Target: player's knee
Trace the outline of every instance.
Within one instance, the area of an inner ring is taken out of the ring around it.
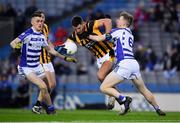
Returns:
[[[101,83],[100,90],[100,91],[104,93],[106,91],[106,87],[102,84]]]
[[[103,81],[105,77],[106,76],[101,73],[99,72],[98,71],[97,75],[100,82],[104,82]]]
[[[56,87],[56,83],[51,83],[50,86],[51,91],[52,90]]]
[[[45,92],[48,91],[46,84],[41,84],[39,88],[41,89],[39,90],[43,93],[47,93]]]

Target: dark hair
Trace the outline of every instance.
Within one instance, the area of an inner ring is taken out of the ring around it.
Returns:
[[[33,13],[37,13],[44,14],[44,11],[42,10],[37,10]]]
[[[76,27],[83,22],[83,21],[82,17],[78,16],[74,16],[71,21],[72,26]]]
[[[42,17],[42,15],[40,15],[45,13],[41,10],[38,10],[34,12],[31,16],[31,18],[36,17]]]
[[[36,17],[41,17],[43,16],[39,13],[33,13],[31,16],[31,18]]]
[[[111,16],[109,14],[105,14],[105,18],[111,19]]]
[[[124,11],[120,13],[120,18],[122,15],[127,22],[127,26],[130,27],[132,24],[134,19],[132,15],[129,13]]]

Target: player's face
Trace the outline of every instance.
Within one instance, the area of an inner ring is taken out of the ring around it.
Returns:
[[[83,27],[84,29],[83,24],[80,24],[76,27],[73,26],[74,30],[79,34],[81,34],[83,31]]]
[[[44,22],[42,17],[35,17],[33,18],[32,18],[31,22],[33,27],[35,30],[40,32],[42,30]]]
[[[117,27],[122,28],[124,28],[126,25],[126,21],[123,16],[120,16],[116,21],[116,23]]]

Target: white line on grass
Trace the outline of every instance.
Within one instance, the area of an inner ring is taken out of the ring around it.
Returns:
[[[121,121],[117,122],[118,121],[100,121],[102,122],[94,121],[87,121],[89,122],[85,121],[76,121],[62,122],[54,121],[51,121],[47,122],[34,122],[37,123],[120,123]],[[136,123],[142,122],[149,123],[160,123],[157,121],[155,122],[151,121],[153,122],[147,121],[137,121],[131,120],[133,121],[122,121],[122,122],[129,123],[133,123],[131,122]],[[180,121],[165,120],[161,120],[161,122],[170,123],[175,122],[176,123],[180,123]],[[3,123],[33,123],[31,122],[0,122]]]

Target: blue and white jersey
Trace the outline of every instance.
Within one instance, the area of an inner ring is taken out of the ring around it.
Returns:
[[[121,60],[128,59],[134,59],[133,48],[134,36],[132,34],[131,30],[128,28],[114,28],[116,29],[112,29],[110,33],[111,33],[112,36],[115,41],[115,47],[114,49],[115,55],[117,59],[117,63],[121,61]]]
[[[28,67],[32,68],[36,67],[40,64],[39,62],[40,60],[41,48],[45,46],[48,46],[48,44],[44,35],[40,32],[35,31],[33,28],[34,27],[32,27],[28,29],[20,35],[18,37],[21,41],[22,42],[21,53],[20,61],[19,66],[24,67]]]

